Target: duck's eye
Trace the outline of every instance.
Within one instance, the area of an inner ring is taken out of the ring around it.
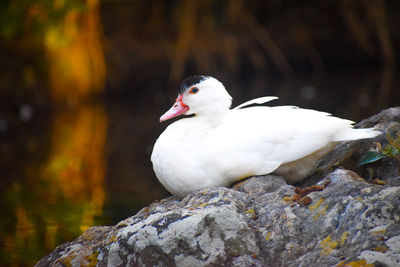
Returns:
[[[192,87],[189,92],[189,93],[194,94],[198,93],[199,89],[196,87]]]

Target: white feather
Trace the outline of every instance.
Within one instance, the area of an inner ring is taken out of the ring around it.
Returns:
[[[266,97],[262,97],[251,100],[241,104],[233,109],[240,109],[240,108],[254,104],[263,104],[270,101],[278,99],[278,97],[274,96],[264,96]]]

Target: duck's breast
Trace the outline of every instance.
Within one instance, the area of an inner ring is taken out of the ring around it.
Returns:
[[[224,178],[218,170],[218,163],[215,159],[215,147],[207,147],[204,141],[208,131],[204,124],[199,124],[196,120],[190,119],[181,119],[168,126],[166,130],[162,133],[155,143],[152,154],[151,159],[156,176],[167,190],[176,195],[181,195],[195,191],[199,189],[220,185],[228,185],[230,182],[225,182]],[[204,152],[208,151],[211,153]]]

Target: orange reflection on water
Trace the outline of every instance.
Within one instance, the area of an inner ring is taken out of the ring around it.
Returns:
[[[54,111],[51,128],[51,143],[48,160],[43,169],[43,174],[48,183],[51,192],[56,192],[56,195],[48,195],[48,201],[55,201],[55,205],[60,209],[63,205],[71,208],[72,214],[66,214],[61,225],[58,218],[50,218],[46,227],[45,236],[45,243],[52,248],[56,242],[57,232],[62,231],[81,232],[94,225],[96,216],[101,215],[105,194],[104,190],[105,162],[103,151],[105,145],[107,125],[107,119],[103,104],[87,100],[104,90],[104,84],[106,72],[105,60],[101,43],[102,30],[100,20],[97,0],[86,0],[84,11],[74,8],[67,11],[61,23],[49,28],[46,32],[44,42],[48,64],[51,93]],[[71,109],[64,108],[66,103]]]
[[[50,128],[51,134],[47,144],[48,148],[47,158],[42,165],[27,166],[27,176],[20,182],[15,182],[2,197],[7,205],[3,208],[11,211],[11,216],[3,218],[0,227],[9,230],[0,237],[3,247],[1,253],[2,263],[11,266],[30,266],[61,243],[74,239],[86,229],[91,226],[104,223],[95,220],[101,215],[105,197],[105,172],[106,166],[104,154],[104,148],[106,139],[107,119],[103,103],[96,102],[92,103],[81,103],[73,109],[58,110],[54,112]]]
[[[83,2],[66,0],[67,1],[56,1],[50,7],[43,5],[32,5],[47,19],[50,15],[60,14],[60,23],[54,23],[50,20],[44,24],[44,33],[42,43],[45,51],[49,82],[49,94],[52,98],[53,111],[49,128],[42,131],[51,131],[49,139],[40,145],[47,153],[44,162],[27,167],[26,176],[16,181],[6,192],[4,198],[12,215],[1,226],[9,230],[0,239],[4,246],[0,254],[3,258],[1,264],[20,266],[30,266],[61,243],[74,239],[87,228],[96,224],[96,217],[101,215],[105,197],[105,174],[106,166],[104,154],[107,126],[107,117],[103,103],[93,100],[93,97],[104,91],[106,68],[101,39],[102,33],[97,0],[88,0]],[[74,3],[80,4],[83,8],[74,7]]]
[[[56,25],[47,29],[44,38],[44,45],[46,49],[50,78],[51,94],[55,103],[66,103],[73,105],[86,98],[103,91],[106,68],[103,51],[101,43],[102,30],[100,20],[97,0],[88,0],[86,2],[85,13],[76,8],[68,10],[61,24]]]
[[[53,116],[52,131],[51,150],[49,154],[49,160],[44,169],[44,175],[55,192],[60,190],[64,199],[74,205],[80,205],[81,211],[79,221],[74,221],[82,231],[93,225],[95,216],[101,214],[104,201],[104,192],[105,160],[103,154],[103,149],[105,144],[107,125],[107,117],[103,106],[98,103],[92,103],[90,104],[80,105],[72,110],[56,111]],[[54,196],[49,196],[51,201]]]

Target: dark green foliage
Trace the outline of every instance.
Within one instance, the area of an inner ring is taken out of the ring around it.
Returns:
[[[387,137],[389,142],[390,143],[384,147],[386,148],[382,148],[382,146],[379,142],[377,145],[377,151],[371,151],[366,153],[360,158],[359,162],[359,166],[368,164],[374,162],[375,162],[383,158],[388,157],[394,158],[400,161],[399,155],[400,145],[400,133],[399,133],[397,138],[393,139],[389,134]]]

